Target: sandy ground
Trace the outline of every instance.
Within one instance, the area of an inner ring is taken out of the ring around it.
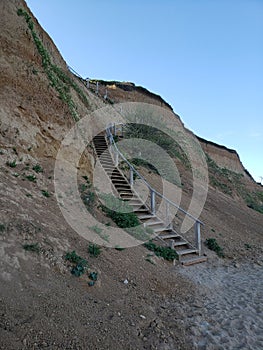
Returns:
[[[219,262],[217,266],[213,266],[206,264],[197,265],[186,269],[181,269],[181,274],[188,277],[195,283],[201,296],[191,304],[185,305],[186,322],[189,326],[189,333],[194,343],[194,349],[203,350],[223,350],[227,349],[244,350],[259,350],[263,349],[263,291],[262,287],[263,273],[263,267],[256,264],[245,264],[227,265]]]

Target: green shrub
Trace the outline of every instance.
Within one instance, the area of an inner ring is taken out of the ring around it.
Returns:
[[[93,281],[97,281],[98,275],[98,273],[96,272],[92,272],[89,274],[89,278]]]
[[[140,225],[140,221],[136,215],[132,210],[131,206],[125,201],[118,199],[111,195],[102,195],[102,199],[104,199],[105,203],[105,205],[101,205],[102,209],[108,217],[109,217],[116,223],[118,227],[122,228],[126,228],[135,227],[139,225]]]
[[[133,237],[138,240],[145,241],[149,240],[151,238],[151,234],[153,234],[153,230],[149,228],[142,227],[140,222],[136,214],[132,211],[132,207],[126,201],[116,198],[110,194],[101,194],[100,196],[104,201],[106,205],[100,205],[105,214],[109,217],[115,222],[118,227],[125,229],[126,232]]]
[[[149,250],[154,252],[156,256],[163,257],[165,260],[172,261],[175,259],[178,259],[178,255],[175,250],[169,247],[165,247],[156,245],[156,244],[151,241],[148,242],[143,245]]]
[[[115,246],[115,250],[120,251],[122,251],[126,249],[124,248],[119,246]]]
[[[244,245],[247,250],[252,249],[252,246],[250,244],[246,243]]]
[[[34,165],[32,169],[37,173],[42,173],[43,172],[43,168],[38,164],[35,165],[35,167]]]
[[[6,165],[12,168],[15,168],[17,165],[15,160],[11,162],[11,161],[6,162]]]
[[[87,260],[77,255],[75,251],[71,251],[73,252],[67,252],[65,256],[64,255],[65,260],[66,260],[74,264],[74,265],[71,271],[72,274],[78,277],[82,275],[85,271],[88,266]]]
[[[102,233],[103,229],[96,225],[93,226],[89,228],[91,229],[98,234]]]
[[[85,271],[85,266],[82,264],[78,264],[72,268],[71,272],[74,276],[78,277],[82,275]]]
[[[80,191],[82,192],[86,191],[87,187],[88,188],[87,184],[80,184]]]
[[[85,175],[81,177],[86,180],[87,186],[89,189],[92,185],[92,184],[89,179],[87,175]]]
[[[38,244],[39,243],[35,243],[31,244],[24,244],[23,247],[26,251],[29,251],[38,253],[40,252],[40,248]]]
[[[4,224],[0,224],[0,232],[3,232],[5,229],[5,225]]]
[[[94,244],[90,244],[88,248],[89,254],[92,256],[97,257],[99,256],[101,252],[101,248],[98,245]]]
[[[80,263],[84,261],[86,259],[84,259],[78,255],[77,255],[75,251],[71,251],[73,252],[67,252],[64,258],[66,259],[64,260],[70,261],[72,263]]]
[[[77,93],[86,106],[90,106],[88,100],[85,94],[79,86],[70,78],[66,72],[65,72],[59,67],[51,63],[51,57],[49,53],[44,46],[42,42],[36,32],[34,28],[34,24],[29,14],[24,10],[20,8],[17,12],[18,16],[23,16],[25,19],[31,32],[34,41],[42,60],[42,65],[51,84],[51,86],[55,88],[59,95],[59,98],[68,105],[69,110],[72,116],[75,120],[79,120],[79,116],[77,111],[77,107],[74,102],[70,93],[70,87],[72,87]]]
[[[257,191],[258,192],[245,193],[244,192],[243,197],[248,207],[259,212],[263,214],[263,192]]]
[[[50,193],[49,192],[45,190],[41,190],[42,195],[48,198],[50,197]]]
[[[224,257],[223,249],[220,247],[215,238],[208,238],[210,239],[206,239],[205,243],[207,247],[211,250],[216,252],[219,257]]]
[[[88,190],[86,194],[86,192],[82,194],[82,198],[84,202],[85,205],[90,212],[93,208],[95,203],[96,197],[95,193],[93,191],[89,190]]]
[[[32,182],[36,183],[36,179],[37,179],[35,175],[31,174],[26,176],[27,180],[30,180],[28,181]]]

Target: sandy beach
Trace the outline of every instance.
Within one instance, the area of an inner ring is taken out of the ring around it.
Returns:
[[[240,264],[228,266],[221,264],[214,266],[203,264],[181,270],[181,274],[188,277],[196,284],[197,290],[197,295],[194,301],[186,306],[184,312],[186,316],[186,322],[189,326],[189,332],[194,344],[194,349],[203,350],[259,350],[263,349],[263,291],[262,285],[263,275],[263,267],[256,264]]]

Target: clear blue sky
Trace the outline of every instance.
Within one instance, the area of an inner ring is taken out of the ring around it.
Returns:
[[[185,125],[199,136],[237,150],[244,165],[258,182],[263,174],[263,0],[135,0],[131,1],[119,0],[79,0],[75,1],[65,0],[26,0],[28,5],[38,19],[40,23],[53,39],[67,63],[84,77],[96,78],[108,80],[130,81],[162,96],[180,116]]]

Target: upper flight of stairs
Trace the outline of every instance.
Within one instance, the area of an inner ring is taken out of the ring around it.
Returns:
[[[129,205],[132,206],[133,210],[143,224],[147,227],[151,228],[161,241],[175,250],[179,257],[179,261],[184,265],[190,265],[203,262],[208,259],[204,256],[199,256],[198,250],[196,249],[179,234],[173,229],[166,226],[164,222],[151,213],[150,211],[141,200],[133,191],[128,181],[119,168],[116,167],[110,153],[107,142],[104,135],[101,134],[94,137],[93,141],[97,155],[102,166],[117,191],[120,198],[129,201]]]

